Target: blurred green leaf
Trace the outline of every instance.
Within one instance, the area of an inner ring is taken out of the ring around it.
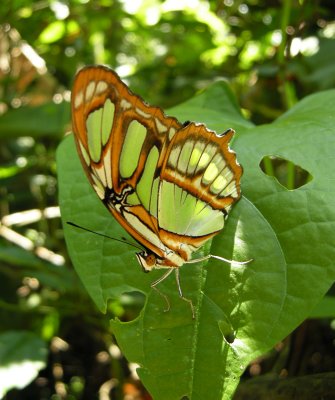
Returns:
[[[309,316],[311,318],[335,318],[335,298],[331,296],[325,296],[316,306],[311,312]]]
[[[16,175],[21,172],[23,168],[18,166],[14,164],[14,165],[0,167],[0,179],[5,179]]]
[[[52,43],[57,41],[62,38],[65,34],[66,30],[66,23],[63,21],[58,20],[51,23],[40,33],[38,40],[42,43]]]
[[[303,83],[313,88],[318,88],[322,90],[335,86],[335,39],[325,39],[323,38],[318,41],[319,50],[311,56],[305,57],[304,62],[299,65],[303,68],[297,76]],[[295,60],[293,64],[296,65],[299,63]]]
[[[42,260],[30,252],[15,246],[7,246],[5,247],[0,245],[0,260],[3,264],[5,263],[13,266],[17,272],[18,275],[22,277],[27,276],[32,276],[39,280],[41,284],[45,285],[58,290],[60,293],[81,290],[81,286],[73,270],[68,268],[65,266],[57,266]],[[0,270],[4,268],[0,266]]]
[[[47,346],[38,336],[31,332],[25,331],[8,331],[0,334],[0,395],[1,399],[10,389],[16,388],[20,389],[23,388],[31,382],[37,375],[40,370],[46,366]]]
[[[61,104],[50,103],[35,107],[22,107],[15,109],[9,111],[0,117],[0,139],[24,136],[31,136],[36,138],[49,136],[61,138],[64,133],[66,128],[70,120],[70,105],[66,102],[59,103]]]
[[[254,125],[245,119],[242,114],[236,98],[227,82],[223,80],[221,80],[212,85],[198,95],[189,100],[183,104],[169,109],[169,114],[177,116],[181,121],[188,120],[205,123],[211,129],[221,133],[226,129],[232,127],[238,132],[240,128],[244,127],[245,128],[251,127]],[[199,109],[201,109],[203,113],[199,114]]]

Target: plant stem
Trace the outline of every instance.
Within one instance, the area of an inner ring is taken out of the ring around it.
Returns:
[[[295,104],[295,94],[294,88],[287,78],[286,75],[286,59],[285,52],[287,49],[288,42],[287,37],[287,27],[289,26],[291,10],[292,6],[292,0],[283,0],[282,14],[281,19],[281,29],[282,39],[279,48],[278,47],[277,59],[279,67],[279,72],[280,88],[283,104],[285,109],[289,109],[291,107]]]

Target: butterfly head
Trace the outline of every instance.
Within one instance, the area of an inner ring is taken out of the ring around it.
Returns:
[[[159,257],[154,253],[150,251],[143,250],[142,252],[136,253],[136,257],[144,272],[149,272],[155,269],[167,268],[169,269],[175,267],[180,267],[185,261],[180,258],[176,253],[171,251],[163,258]]]
[[[149,272],[153,270],[156,266],[157,257],[152,253],[148,253],[145,251],[137,253],[136,252],[136,256],[139,263],[145,272]]]

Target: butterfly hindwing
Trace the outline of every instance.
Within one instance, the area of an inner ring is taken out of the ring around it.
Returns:
[[[190,123],[177,132],[170,144],[162,170],[159,200],[160,208],[159,218],[160,234],[162,238],[166,236],[170,238],[169,246],[178,252],[181,243],[188,244],[193,252],[212,236],[221,230],[224,226],[224,220],[234,202],[240,198],[240,187],[239,182],[242,171],[241,167],[236,163],[236,154],[229,149],[228,144],[234,133],[231,129],[220,137],[201,124]],[[168,232],[174,232],[173,236]]]

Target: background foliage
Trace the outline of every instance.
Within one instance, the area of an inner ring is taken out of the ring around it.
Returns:
[[[34,398],[75,398],[92,399],[110,392],[118,399],[126,395],[143,398],[147,395],[132,372],[134,368],[121,357],[110,330],[108,318],[117,316],[125,321],[134,319],[144,299],[123,297],[108,304],[107,318],[100,315],[90,300],[73,270],[65,247],[58,209],[55,156],[55,151],[65,132],[70,130],[69,100],[72,79],[78,67],[93,63],[106,63],[113,67],[127,82],[131,88],[149,102],[166,108],[191,97],[199,90],[219,79],[227,79],[246,117],[256,124],[272,122],[306,95],[333,87],[335,78],[335,18],[331,1],[209,1],[200,0],[76,1],[68,2],[15,0],[0,3],[0,142],[0,205],[1,215],[0,236],[0,290],[0,385],[8,382],[1,374],[8,370],[12,360],[2,357],[1,347],[8,350],[20,339],[31,344],[31,370],[36,368],[27,381],[34,381],[25,389],[10,390],[7,399],[18,399],[33,394]],[[264,359],[253,362],[245,373],[247,378],[270,370],[282,376],[334,370],[331,321],[308,322]],[[274,174],[289,188],[301,185],[309,178],[296,168],[278,159],[264,159],[263,168],[269,174]],[[314,312],[313,316],[333,317],[333,304],[331,296]],[[309,328],[318,338],[307,344]],[[14,386],[9,383],[0,389],[0,395]],[[305,344],[305,352],[298,351]],[[24,364],[21,373],[25,376]]]

